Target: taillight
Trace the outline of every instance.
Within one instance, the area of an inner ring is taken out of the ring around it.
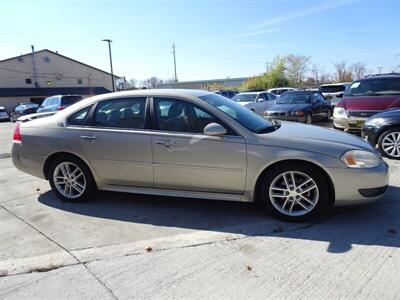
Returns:
[[[59,105],[58,110],[62,110],[66,108],[65,106],[60,106]]]
[[[13,142],[16,143],[22,143],[22,139],[20,131],[20,124],[18,123],[15,128],[13,136]]]

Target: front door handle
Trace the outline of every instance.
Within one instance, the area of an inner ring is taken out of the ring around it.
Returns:
[[[93,135],[87,135],[89,136],[84,135],[79,138],[90,141],[98,139],[97,138],[97,137]]]
[[[161,145],[163,145],[168,148],[172,147],[177,145],[176,142],[169,140],[160,140],[156,141],[156,144]]]

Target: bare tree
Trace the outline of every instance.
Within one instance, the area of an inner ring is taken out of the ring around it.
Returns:
[[[148,88],[148,89],[152,89],[156,87],[158,85],[163,83],[165,81],[157,77],[153,76],[143,81],[142,82],[142,86]]]
[[[334,62],[333,65],[334,66],[336,73],[336,81],[341,82],[352,81],[352,74],[350,70],[349,70],[347,66],[347,62],[343,60],[344,61]]]
[[[325,69],[314,63],[310,71],[312,78],[313,78],[316,85],[320,85],[322,84],[329,83],[330,81],[330,74],[325,71]]]
[[[309,68],[310,58],[309,56],[301,55],[297,55],[291,54],[287,56],[286,57],[286,72],[289,80],[297,87],[298,87],[304,82],[305,76]]]
[[[357,63],[353,63],[350,67],[351,72],[352,72],[354,80],[355,79],[360,79],[364,77],[366,73],[366,67],[364,63],[360,62],[355,62]]]

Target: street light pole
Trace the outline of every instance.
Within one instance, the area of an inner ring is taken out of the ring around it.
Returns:
[[[114,81],[113,68],[112,61],[111,46],[112,40],[110,39],[104,39],[101,41],[108,42],[109,52],[110,63],[111,71],[112,90],[114,93],[115,91],[115,86]]]

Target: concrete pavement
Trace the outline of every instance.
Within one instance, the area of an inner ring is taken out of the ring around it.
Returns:
[[[79,204],[63,203],[55,198],[47,182],[22,173],[13,167],[9,154],[13,124],[4,122],[0,126],[0,278],[0,299],[59,299],[206,298],[210,299],[233,298],[322,298],[395,299],[400,297],[400,219],[400,162],[389,161],[391,169],[391,188],[382,200],[365,206],[336,209],[328,218],[304,224],[288,224],[275,219],[249,204],[110,193],[100,193],[90,202]]]

